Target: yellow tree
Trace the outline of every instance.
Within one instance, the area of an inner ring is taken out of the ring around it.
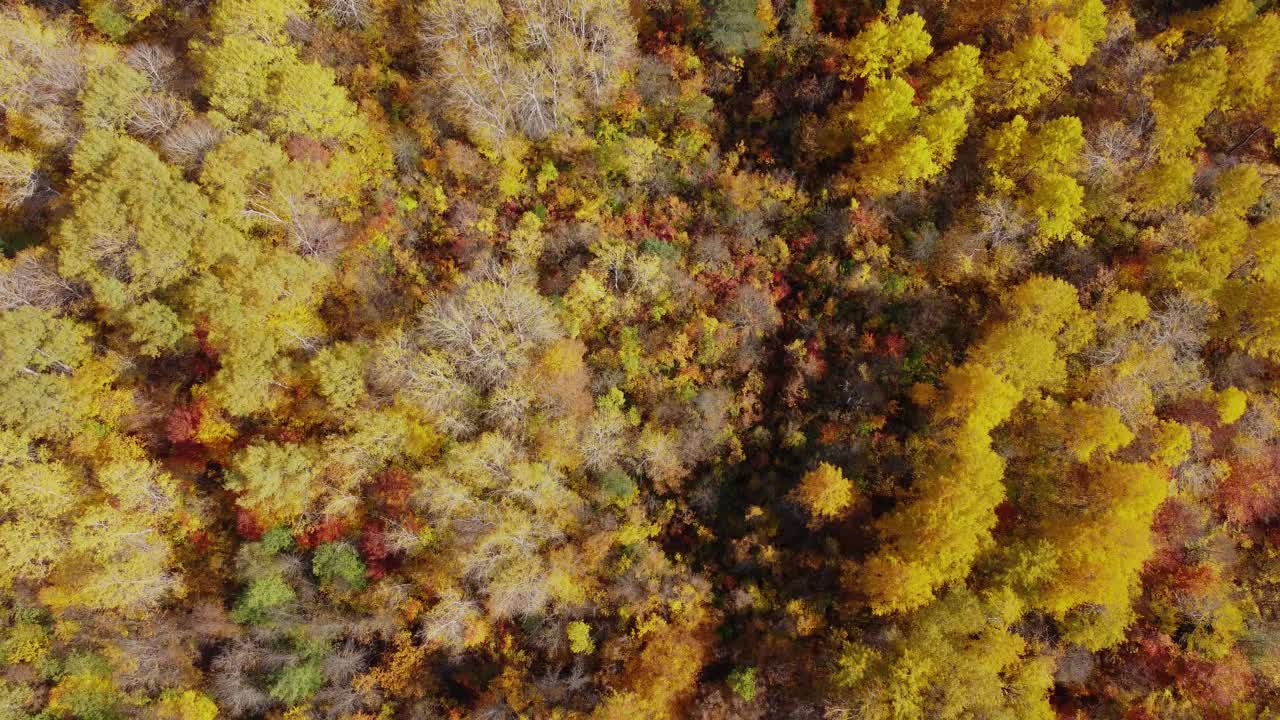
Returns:
[[[1142,207],[1150,209],[1167,208],[1189,199],[1194,165],[1189,155],[1202,145],[1197,133],[1208,115],[1217,105],[1228,75],[1228,53],[1224,46],[1198,48],[1189,53],[1185,59],[1166,68],[1154,81],[1151,88],[1152,110],[1155,116],[1156,128],[1153,142],[1158,161],[1139,176],[1137,202]]]
[[[887,642],[867,643],[856,640],[846,641],[837,653],[831,679],[836,688],[836,697],[846,701],[865,720],[944,720],[979,717],[1001,720],[1050,720],[1056,716],[1048,700],[1053,681],[1053,659],[1010,627],[1022,613],[1021,605],[1006,595],[979,596],[962,587],[950,590],[935,603],[904,619]]]
[[[1012,198],[1028,216],[1036,219],[1035,246],[1041,249],[1054,242],[1066,239],[1082,242],[1086,239],[1075,227],[1084,215],[1084,191],[1074,178],[1080,167],[1080,155],[1085,145],[1080,120],[1072,116],[1059,117],[1043,123],[1034,130],[1030,130],[1026,119],[1019,114],[1012,120],[993,129],[986,138],[986,163],[990,173],[991,186],[995,192]]]
[[[197,240],[209,231],[207,219],[208,203],[195,186],[181,179],[175,169],[163,163],[146,145],[102,130],[83,137],[72,160],[74,172],[70,214],[57,228],[54,238],[59,254],[61,271],[66,277],[86,281],[99,304],[115,311],[175,284],[196,269],[215,260]]]
[[[1093,334],[1093,317],[1079,306],[1074,288],[1063,281],[1037,275],[1014,289],[1005,304],[1005,319],[992,325],[971,353],[969,361],[948,371],[931,420],[931,429],[918,441],[918,460],[910,496],[876,523],[881,545],[864,563],[860,584],[876,613],[910,611],[929,602],[938,588],[964,579],[981,551],[990,546],[996,506],[1004,499],[1004,460],[991,449],[991,432],[1007,420],[1022,400],[1035,398],[1042,389],[1058,387],[1066,378],[1065,357],[1082,349]]]
[[[214,108],[235,121],[256,124],[278,135],[298,133],[326,140],[347,141],[364,128],[344,89],[337,85],[332,71],[315,63],[301,61],[285,32],[286,22],[292,17],[305,17],[309,11],[307,4],[296,0],[219,0],[213,7],[210,18],[210,38],[195,45],[197,60],[202,71],[201,88]]]
[[[127,408],[128,403],[109,387],[118,370],[115,357],[95,355],[89,344],[90,328],[73,320],[55,315],[52,311],[33,307],[21,307],[0,312],[0,427],[8,428],[33,438],[69,439],[111,421]]]
[[[910,497],[876,523],[881,545],[862,567],[862,587],[877,614],[912,610],[931,601],[937,588],[965,577],[979,552],[990,543],[990,530],[995,524],[994,509],[1003,497],[1003,461],[991,448],[990,432],[1007,418],[1021,398],[1019,391],[990,369],[974,362],[950,370],[943,379],[944,389],[933,423],[941,428],[935,435],[920,442],[919,452],[923,460],[915,467],[916,477]]]
[[[847,44],[843,78],[866,85],[861,99],[842,109],[856,157],[845,184],[855,192],[882,195],[916,187],[945,170],[953,160],[955,149],[964,136],[973,105],[972,95],[983,79],[977,48],[959,43],[923,66],[924,89],[918,93],[910,82],[910,72],[933,54],[931,39],[919,14],[899,16],[894,8],[869,24]]]
[[[807,511],[815,525],[837,518],[846,512],[854,504],[854,489],[851,481],[845,477],[841,469],[824,462],[816,468],[806,473],[791,494]]]
[[[320,493],[319,458],[316,452],[309,447],[268,442],[255,442],[239,452],[232,461],[231,469],[224,481],[227,488],[238,493],[238,505],[254,512],[265,526],[294,522],[308,509],[312,498]]]
[[[1043,525],[1043,536],[1052,547],[1055,569],[1033,603],[1063,621],[1068,638],[1094,650],[1120,642],[1132,617],[1131,602],[1139,591],[1139,572],[1153,551],[1151,525],[1155,511],[1167,495],[1167,470],[1150,464],[1105,461],[1089,464],[1080,483],[1073,483],[1060,489],[1053,505],[1058,511],[1048,513]]]
[[[1021,16],[1029,21],[1009,48],[990,57],[987,69],[990,80],[986,87],[985,104],[988,109],[998,111],[1026,111],[1034,109],[1051,93],[1064,85],[1072,69],[1084,64],[1092,54],[1096,44],[1106,34],[1106,8],[1100,0],[1068,0],[1064,2],[1011,3],[1009,16]],[[998,10],[990,16],[999,17],[1003,14]]]

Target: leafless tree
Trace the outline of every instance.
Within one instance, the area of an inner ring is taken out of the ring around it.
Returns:
[[[602,103],[614,92],[620,73],[634,58],[635,37],[627,19],[625,4],[610,0],[492,0],[438,0],[428,5],[420,37],[456,116],[477,135],[490,142],[500,141],[515,130],[536,138],[565,127],[587,107]],[[522,18],[523,33],[513,37],[507,13]]]
[[[213,671],[212,688],[220,709],[235,717],[261,715],[272,703],[271,698],[253,682],[252,673],[262,670],[267,664],[267,655],[263,647],[254,641],[246,638],[235,641],[214,659],[212,667]]]
[[[1141,139],[1138,133],[1132,125],[1117,121],[1105,121],[1096,128],[1087,133],[1085,149],[1083,153],[1085,179],[1091,184],[1096,185],[1104,183],[1132,164],[1140,147]]]
[[[331,720],[339,720],[352,717],[368,707],[376,707],[376,702],[371,702],[364,692],[348,685],[341,684],[328,686],[318,691],[312,700],[313,704],[321,709],[322,716]]]
[[[543,611],[550,599],[550,592],[545,580],[547,574],[543,563],[527,555],[522,559],[511,563],[488,583],[485,589],[488,598],[487,605],[490,615],[496,618],[506,618],[522,616]]]
[[[15,208],[20,207],[36,194],[39,188],[39,173],[33,158],[23,153],[0,151],[0,207]]]
[[[342,248],[347,236],[345,228],[336,218],[319,210],[309,207],[304,203],[290,197],[288,201],[289,209],[288,227],[291,240],[300,254],[328,260],[333,258]]]
[[[369,371],[369,381],[373,390],[387,398],[398,397],[431,412],[445,431],[458,438],[469,436],[478,429],[479,395],[462,379],[442,352],[424,352],[405,333],[397,332],[383,339],[379,344]]]
[[[618,462],[624,440],[625,427],[623,419],[615,413],[608,414],[597,412],[584,431],[580,444],[580,448],[584,461],[584,466],[592,472],[603,473],[613,468]]]
[[[325,0],[325,9],[339,24],[350,27],[363,28],[367,22],[370,9],[367,0]]]
[[[336,649],[325,658],[321,666],[322,671],[329,682],[339,685],[347,684],[353,677],[366,669],[368,665],[368,660],[364,651],[349,642]]]
[[[443,592],[439,601],[424,616],[419,632],[420,637],[426,642],[438,644],[454,652],[461,652],[465,647],[465,636],[468,625],[477,621],[482,617],[478,604],[464,597],[459,590],[451,589]]]
[[[559,333],[553,309],[527,278],[510,268],[495,268],[486,271],[459,290],[439,299],[424,311],[420,318],[420,332],[427,344],[446,352],[462,375],[484,388],[502,384],[512,377],[518,369],[528,363],[530,354],[555,338]]]
[[[1084,684],[1093,671],[1096,662],[1094,653],[1083,647],[1075,646],[1066,650],[1059,659],[1055,673],[1055,680],[1060,683],[1071,685]]]
[[[157,628],[135,632],[117,641],[116,648],[130,660],[116,678],[125,688],[155,691],[180,685],[183,679],[184,662],[189,665],[184,633],[178,628],[166,623]]]
[[[65,28],[57,28],[49,34],[24,33],[25,22],[19,21],[0,27],[0,68],[12,67],[10,63],[26,70],[26,72],[0,72],[0,97],[8,99],[0,105],[6,109],[72,102],[85,81],[85,62],[82,48]],[[4,13],[13,13],[16,6],[10,6]]]
[[[980,199],[976,205],[976,236],[990,248],[998,248],[1025,240],[1032,230],[1032,224],[1015,202],[1003,195]]]
[[[135,134],[147,137],[155,137],[168,133],[178,126],[188,115],[189,110],[185,103],[169,93],[149,93],[142,96],[137,102],[127,122],[129,130]]]
[[[766,291],[753,285],[741,285],[734,293],[730,301],[726,319],[741,330],[748,338],[760,338],[776,329],[781,323],[781,316],[773,300]]]
[[[139,43],[130,47],[125,54],[125,62],[146,76],[154,90],[162,90],[169,84],[176,74],[175,62],[176,58],[171,50],[164,46],[152,43]]]
[[[0,310],[7,310],[25,306],[44,308],[60,307],[78,295],[77,289],[69,282],[58,274],[51,258],[46,252],[38,251],[22,253],[10,261],[0,261]]]
[[[161,148],[168,159],[178,164],[190,167],[199,164],[203,159],[204,155],[220,141],[223,133],[202,116],[198,116],[177,127],[166,135],[161,143]]]

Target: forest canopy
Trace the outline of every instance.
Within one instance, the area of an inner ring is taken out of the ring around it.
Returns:
[[[1280,10],[1262,0],[15,0],[0,8],[0,720],[1280,720]]]

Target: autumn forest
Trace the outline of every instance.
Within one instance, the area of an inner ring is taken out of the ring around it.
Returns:
[[[0,19],[0,720],[1280,720],[1280,9],[1263,0],[3,0]]]

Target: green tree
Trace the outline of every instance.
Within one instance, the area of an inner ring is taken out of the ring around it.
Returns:
[[[331,582],[339,581],[349,588],[362,589],[366,586],[365,566],[355,548],[347,543],[337,542],[323,544],[317,548],[312,560],[312,571],[319,580]]]

